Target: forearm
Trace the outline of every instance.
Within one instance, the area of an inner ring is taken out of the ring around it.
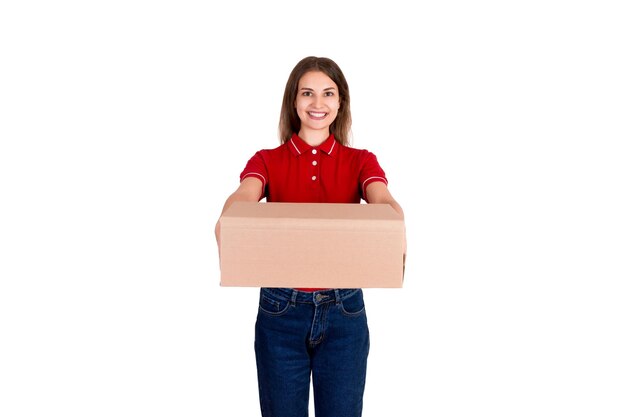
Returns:
[[[241,182],[237,190],[230,195],[225,202],[220,216],[234,203],[239,201],[258,202],[262,197],[262,184],[260,180],[253,178],[248,178]],[[215,235],[219,246],[220,239],[220,235],[219,218],[215,226]]]
[[[404,221],[404,213],[402,208],[398,202],[394,198],[389,191],[385,184],[381,182],[376,182],[369,185],[366,191],[368,199],[368,203],[373,204],[389,204],[400,216]],[[406,255],[406,232],[404,236],[403,251]]]
[[[389,204],[401,217],[404,221],[404,214],[403,210],[397,201],[393,199],[390,199],[392,200],[386,202],[386,204]]]
[[[368,203],[373,204],[389,204],[404,220],[404,213],[401,206],[394,198],[389,191],[386,185],[382,182],[376,182],[369,185],[366,190]]]
[[[221,214],[222,214],[234,203],[239,201],[248,202],[255,202],[259,200],[248,194],[235,192],[229,196],[224,204]],[[220,230],[219,225],[219,218],[215,226],[215,236],[219,244],[219,234]]]

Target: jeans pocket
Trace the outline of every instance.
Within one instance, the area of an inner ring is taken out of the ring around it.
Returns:
[[[274,296],[269,290],[262,289],[261,291],[259,303],[259,310],[269,315],[276,316],[286,313],[290,305],[290,301]]]
[[[365,306],[362,291],[358,291],[353,295],[345,299],[341,299],[340,308],[342,314],[352,317],[361,315],[365,313]]]

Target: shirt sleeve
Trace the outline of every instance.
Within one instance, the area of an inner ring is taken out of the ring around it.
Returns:
[[[364,150],[364,157],[361,171],[360,172],[359,179],[361,198],[367,202],[366,193],[366,189],[368,185],[374,182],[384,182],[387,186],[388,182],[384,171],[379,164],[377,158],[373,153]]]
[[[250,158],[240,176],[240,182],[246,178],[252,176],[257,178],[262,181],[263,185],[263,190],[262,194],[261,199],[265,197],[268,179],[268,173],[266,164],[261,151],[257,151],[255,155]]]

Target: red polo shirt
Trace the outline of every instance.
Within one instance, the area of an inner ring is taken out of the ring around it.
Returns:
[[[332,135],[319,146],[313,147],[294,134],[289,141],[274,149],[259,151],[250,159],[240,176],[240,181],[249,176],[255,176],[261,180],[264,188],[263,195],[268,202],[347,203],[360,203],[361,199],[366,201],[365,188],[372,182],[381,181],[387,184],[387,179],[374,154],[366,150],[355,149],[339,144]]]
[[[366,150],[356,149],[340,145],[331,133],[328,139],[318,146],[312,147],[295,134],[289,141],[274,149],[267,149],[259,151],[250,159],[240,176],[240,180],[250,176],[258,177],[263,182],[263,196],[269,202],[337,203],[360,203],[361,199],[367,201],[365,191],[368,185],[379,180],[387,185],[387,179],[374,154]],[[311,291],[315,289],[303,289]]]

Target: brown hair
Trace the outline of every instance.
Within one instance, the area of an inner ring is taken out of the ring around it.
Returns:
[[[279,124],[279,136],[282,144],[288,142],[293,134],[299,132],[301,126],[301,122],[295,108],[295,103],[299,81],[303,75],[311,71],[320,71],[324,73],[337,85],[340,103],[338,113],[336,118],[330,126],[330,133],[334,135],[337,141],[343,145],[349,146],[350,142],[351,125],[350,96],[347,82],[339,66],[332,59],[321,57],[310,56],[301,60],[293,69],[288,79],[284,92]]]

